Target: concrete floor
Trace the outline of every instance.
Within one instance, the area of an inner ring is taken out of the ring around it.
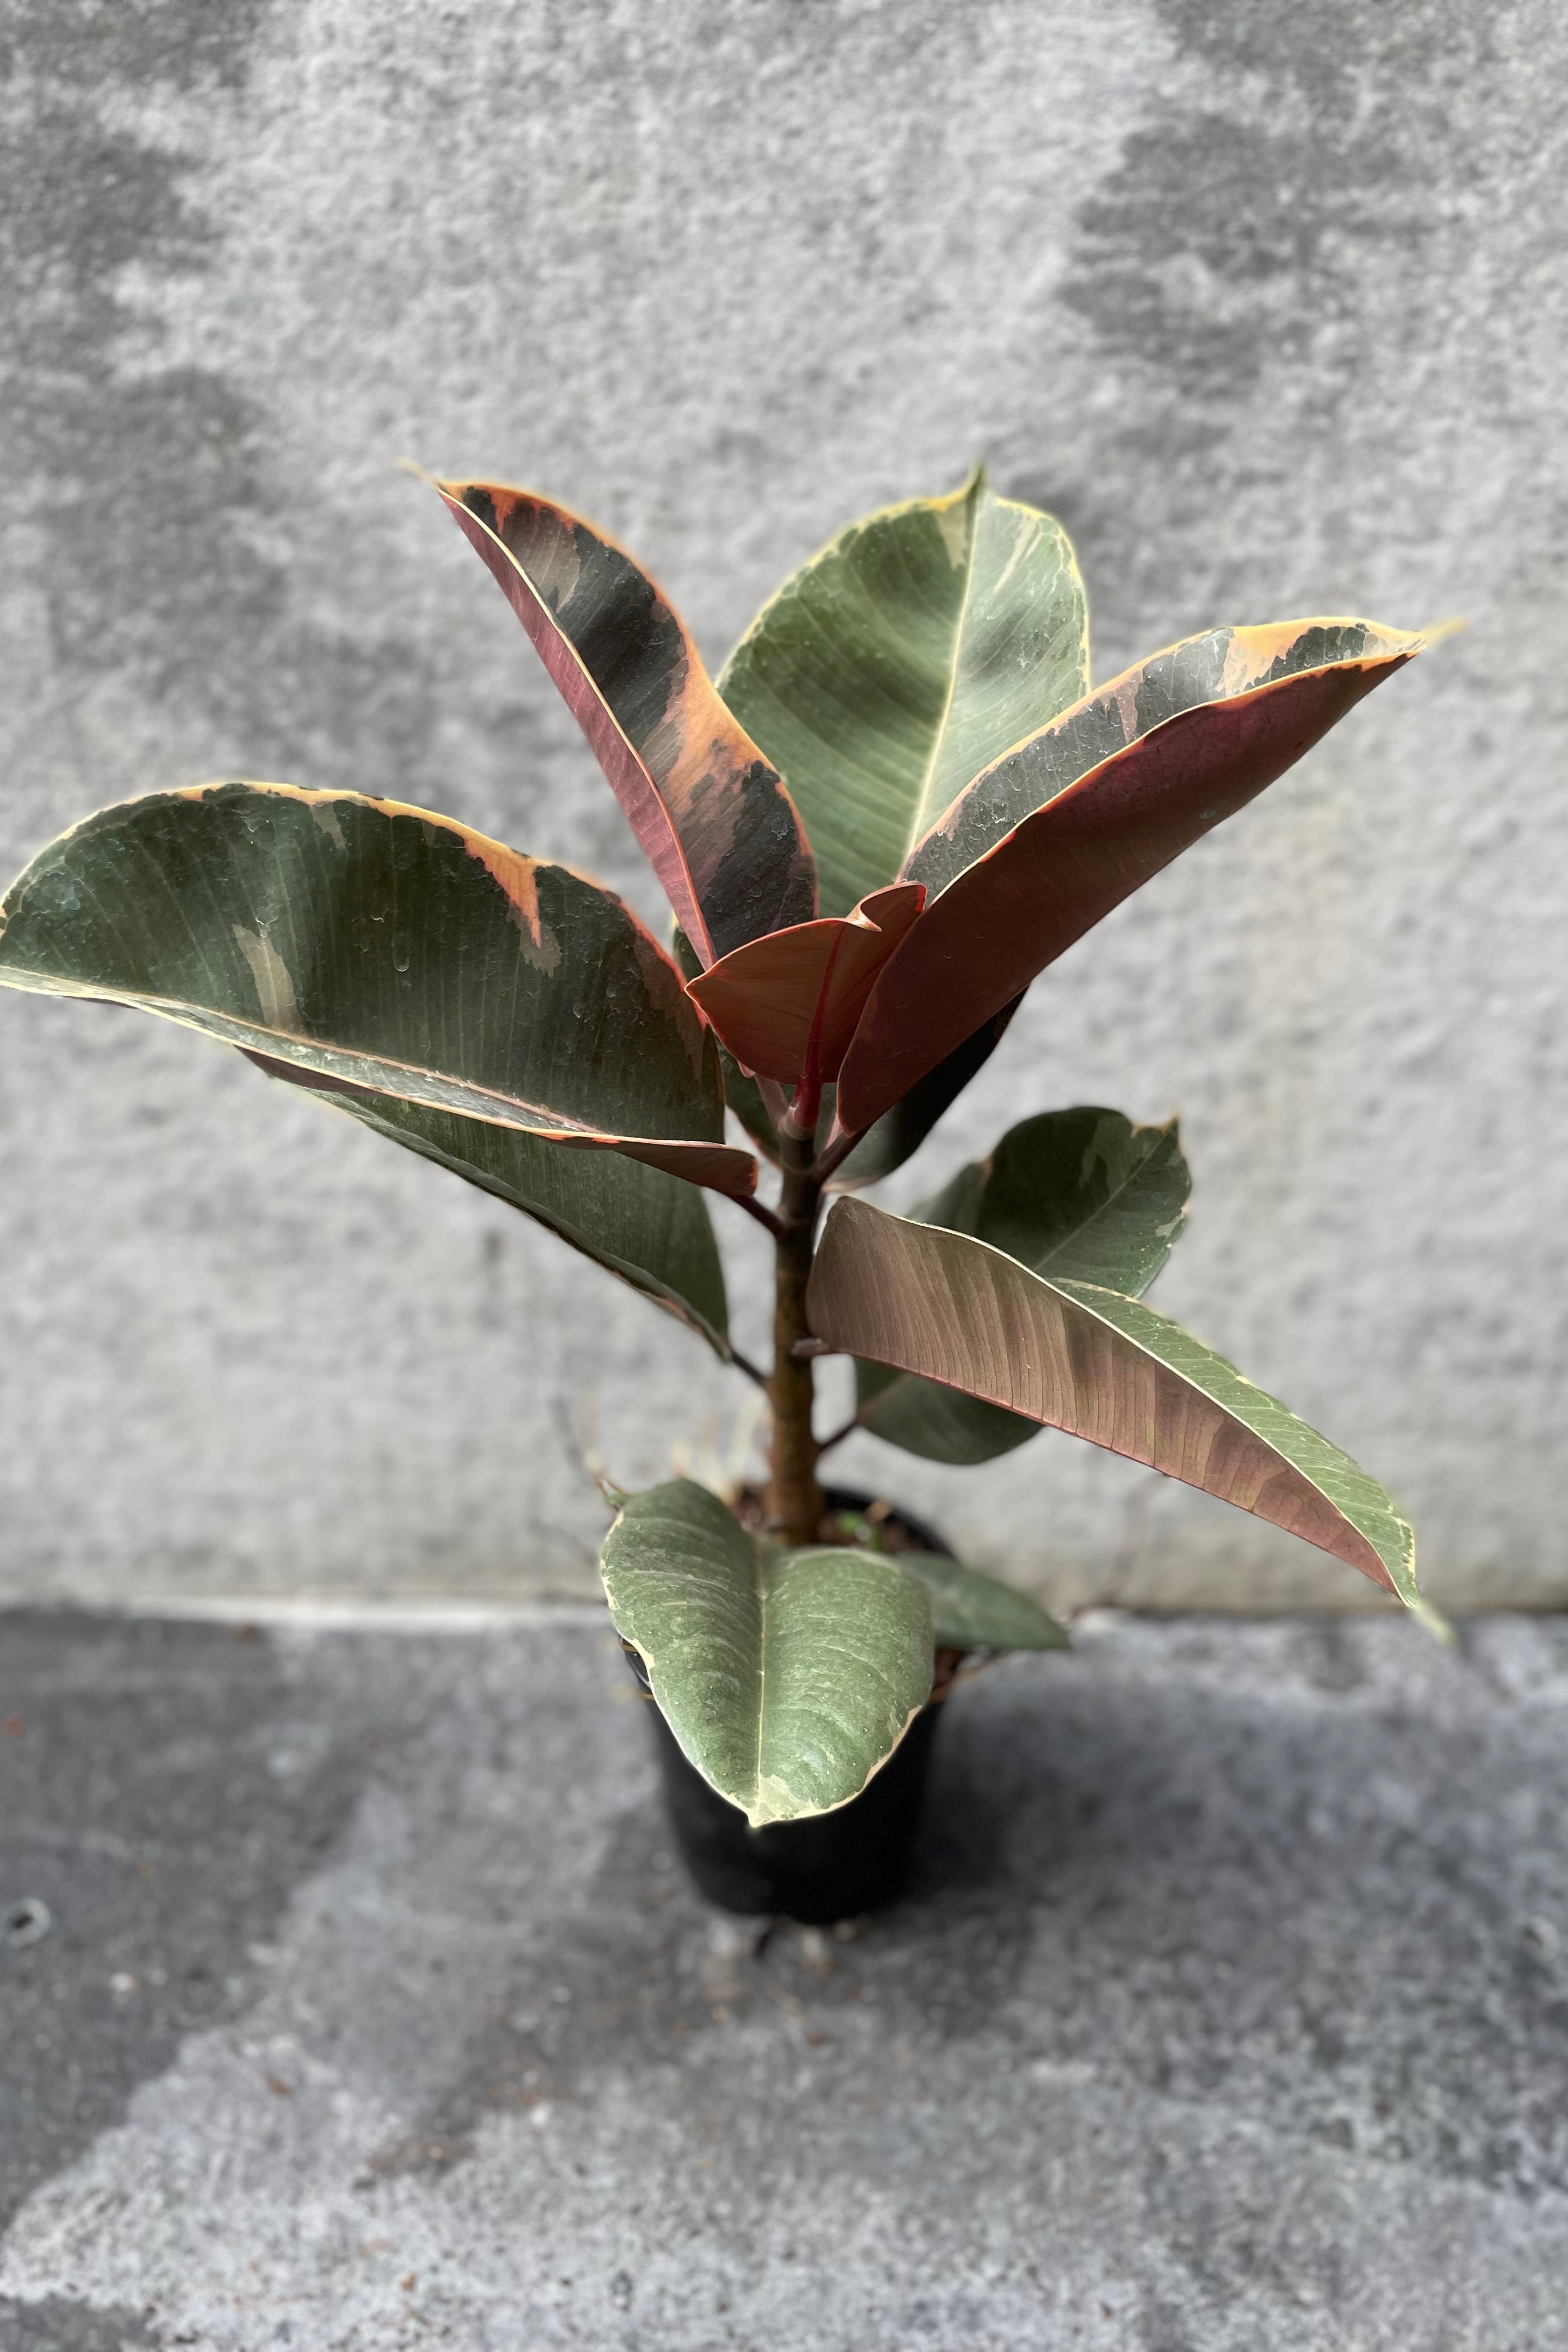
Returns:
[[[919,1884],[900,1909],[847,1935],[732,1921],[704,1910],[669,1853],[639,1711],[599,1621],[580,1613],[455,1630],[277,1629],[21,1612],[0,1621],[1,2341],[9,2352],[195,2346],[215,2352],[384,2352],[443,2343],[465,2352],[1546,2352],[1568,2343],[1568,2028],[1563,1837],[1568,1622],[1500,1617],[1469,1622],[1456,1659],[1400,1622],[1088,1621],[1075,1657],[1011,1661],[959,1693],[944,1723]]]

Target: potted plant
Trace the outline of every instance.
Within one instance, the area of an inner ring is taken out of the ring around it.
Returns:
[[[677,1822],[697,1874],[721,1902],[820,1917],[863,1907],[896,1885],[938,1698],[961,1656],[1064,1640],[1034,1601],[958,1564],[917,1524],[821,1486],[812,1399],[815,1360],[832,1350],[856,1360],[858,1426],[919,1455],[978,1464],[1052,1424],[1176,1477],[1300,1535],[1418,1609],[1410,1529],[1370,1475],[1142,1298],[1180,1231],[1189,1182],[1175,1132],[1089,1108],[1032,1116],[910,1216],[859,1197],[907,1160],[990,1054],[1035,976],[1131,892],[1262,789],[1426,640],[1351,618],[1207,631],[1090,689],[1084,593],[1070,544],[1051,518],[995,494],[980,473],[952,495],[898,506],[852,525],[779,589],[713,683],[673,607],[630,556],[596,527],[532,492],[462,480],[436,487],[504,592],[595,752],[671,902],[678,929],[668,949],[598,883],[424,810],[359,794],[237,781],[157,792],[92,814],[38,855],[4,899],[0,980],[17,988],[128,1003],[187,1025],[524,1211],[658,1304],[766,1392],[771,1417],[766,1488],[733,1502],[686,1479],[617,1502],[602,1563],[612,1617],[656,1703]],[[733,1347],[705,1192],[731,1202],[763,1228],[776,1260],[773,1362],[759,1369]]]

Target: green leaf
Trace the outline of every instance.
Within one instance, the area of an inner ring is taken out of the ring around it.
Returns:
[[[1082,1108],[1036,1116],[1007,1131],[989,1160],[963,1168],[942,1192],[910,1213],[914,1220],[975,1236],[1041,1276],[1103,1285],[1130,1296],[1140,1296],[1158,1275],[1182,1227],[1191,1181],[1173,1123],[1166,1127],[1134,1127],[1122,1114],[1097,1108]],[[1013,1449],[1037,1433],[1037,1423],[951,1389],[863,1362],[857,1367],[858,1400],[867,1431],[909,1452],[952,1464],[973,1465]]]
[[[900,1552],[897,1564],[926,1584],[931,1601],[934,1643],[939,1648],[1005,1650],[1068,1648],[1070,1644],[1065,1629],[1031,1598],[1005,1584],[943,1555],[921,1552]]]
[[[720,675],[720,693],[785,780],[813,843],[823,915],[846,915],[865,895],[894,880],[915,845],[982,768],[1082,696],[1089,683],[1084,593],[1069,541],[1051,517],[994,495],[980,470],[956,493],[890,508],[853,523],[784,583],[757,616]]]
[[[680,618],[634,559],[596,526],[532,492],[494,483],[447,481],[435,486],[502,590],[591,745],[680,922],[705,964],[756,936],[810,919],[817,912],[815,872],[795,808],[775,772],[720,698]]]
[[[1360,621],[1311,620],[1259,629],[1220,629],[1168,650],[1095,692],[978,775],[905,861],[904,878],[925,882],[931,895],[922,916],[880,973],[838,1077],[837,1114],[850,1133],[864,1132],[973,1032],[1123,899],[1289,768],[1352,705],[1428,642]]]
[[[963,1173],[929,1206],[924,1221],[970,1234],[1045,1276],[1102,1285],[1131,1297],[1140,1297],[1158,1276],[1182,1230],[1191,1185],[1174,1120],[1164,1126],[1136,1126],[1120,1112],[1098,1107],[1081,1107],[1032,1117],[1007,1131],[989,1160]]]
[[[1413,1606],[1417,1603],[1412,1532],[1381,1486],[1347,1456],[1194,1337],[1142,1304],[1098,1286],[1042,1278],[977,1239],[891,1216],[853,1198],[831,1207],[807,1291],[809,1328],[831,1348],[910,1370],[1082,1437],[1258,1515],[1340,1558]]]
[[[723,1106],[717,1052],[665,953],[616,898],[567,868],[532,860],[436,814],[356,795],[237,782],[156,794],[102,811],[47,846],[13,887],[0,909],[0,983],[127,1003],[337,1084],[522,1130],[565,1150],[612,1150],[720,1190],[744,1194],[756,1181],[751,1154],[722,1143]]]
[[[780,1163],[782,1146],[756,1081],[737,1064],[721,1039],[717,1039],[726,1104],[773,1165]],[[699,978],[704,968],[679,924],[673,928],[671,952],[684,981]]]
[[[628,1500],[605,1540],[601,1567],[616,1628],[643,1657],[654,1695],[684,1753],[712,1786],[758,1826],[831,1811],[852,1799],[888,1759],[931,1694],[933,1653],[931,1603],[924,1585],[874,1552],[821,1548],[785,1552],[750,1535],[710,1490],[681,1479]]]
[[[384,1095],[363,1094],[259,1055],[250,1056],[268,1076],[295,1087],[517,1208],[683,1321],[729,1360],[726,1292],[712,1226],[701,1191],[682,1180],[616,1152],[569,1152],[512,1128],[460,1117]]]

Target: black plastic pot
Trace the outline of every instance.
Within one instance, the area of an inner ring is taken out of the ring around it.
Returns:
[[[827,1924],[886,1906],[902,1891],[908,1874],[941,1704],[934,1701],[913,1720],[899,1747],[858,1796],[836,1811],[798,1822],[752,1828],[742,1811],[719,1794],[685,1758],[657,1705],[649,1706],[671,1826],[685,1865],[702,1895],[721,1908],[748,1915],[780,1914],[805,1924]],[[930,1530],[900,1512],[900,1529],[913,1547],[946,1555],[946,1546]],[[849,1490],[828,1489],[824,1497],[830,1508],[863,1510],[873,1498]],[[628,1649],[628,1658],[641,1687],[648,1687],[641,1658]]]

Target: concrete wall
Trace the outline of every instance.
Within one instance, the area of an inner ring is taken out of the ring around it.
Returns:
[[[853,513],[952,481],[983,452],[1004,487],[1053,507],[1077,536],[1094,600],[1098,673],[1206,623],[1351,609],[1408,626],[1461,612],[1469,631],[1394,681],[1270,795],[1118,913],[1051,973],[919,1171],[933,1180],[1024,1111],[1079,1099],[1182,1118],[1197,1181],[1193,1223],[1158,1297],[1367,1461],[1409,1504],[1438,1597],[1534,1602],[1564,1594],[1564,807],[1565,23],[1552,0],[4,0],[3,864],[93,805],[166,782],[243,772],[430,802],[653,902],[621,818],[497,593],[426,492],[393,470],[399,456],[530,480],[600,517],[647,555],[717,659],[773,581]],[[582,1402],[621,1480],[731,1441],[731,1388],[679,1330],[521,1220],[185,1035],[109,1009],[0,1001],[2,1572],[6,1591],[590,1590],[600,1510],[576,1460]],[[866,1444],[843,1467],[936,1509],[970,1551],[1065,1598],[1360,1601],[1370,1587],[1239,1516],[1049,1433],[990,1472],[939,1473]],[[747,1317],[757,1305],[752,1228],[719,1208]]]

